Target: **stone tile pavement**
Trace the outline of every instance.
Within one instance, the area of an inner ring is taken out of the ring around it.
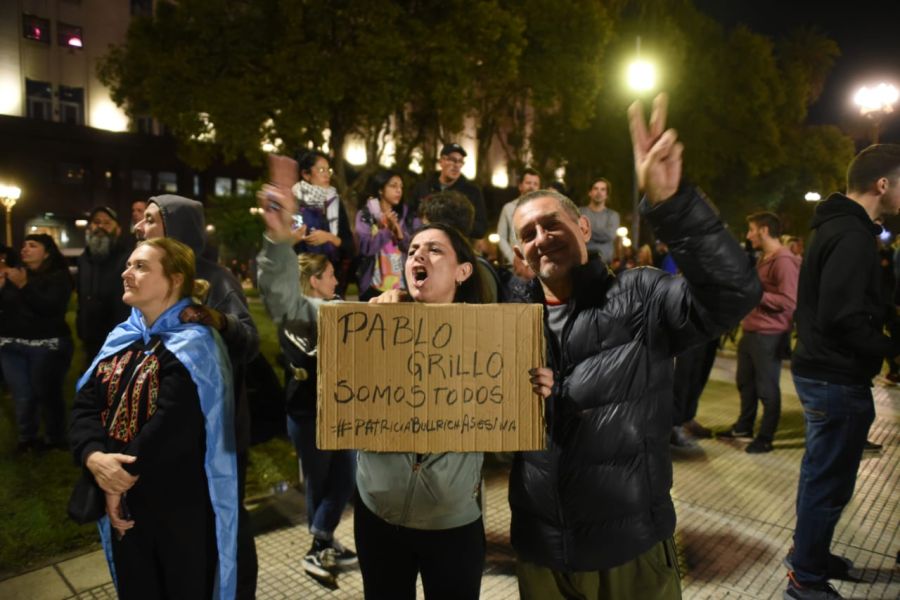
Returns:
[[[790,543],[794,520],[794,503],[799,465],[803,450],[802,418],[787,369],[783,372],[783,425],[775,441],[776,452],[751,456],[742,451],[745,444],[704,439],[701,454],[675,457],[674,495],[678,519],[676,537],[682,561],[684,597],[689,600],[781,598],[786,573],[781,561]],[[847,507],[835,533],[834,551],[851,559],[862,571],[863,583],[838,582],[836,588],[847,598],[900,599],[900,567],[896,564],[900,543],[900,390],[879,385],[875,389],[877,416],[869,438],[885,445],[883,454],[864,457],[853,502]],[[302,495],[293,489],[266,502],[254,512],[254,523],[265,531],[256,537],[260,565],[258,595],[260,599],[303,598],[362,599],[361,579],[356,568],[339,576],[337,591],[324,589],[302,573],[299,562],[312,541],[303,523]],[[101,554],[96,552],[60,561],[48,567],[0,581],[0,599],[47,600],[116,598]],[[513,554],[508,542],[509,511],[506,499],[507,466],[497,460],[485,471],[488,558],[482,585],[483,599],[517,599]],[[726,429],[737,415],[738,399],[733,383],[734,359],[721,355],[700,405],[699,420],[709,427]],[[337,532],[338,538],[352,545],[352,515],[349,509]]]

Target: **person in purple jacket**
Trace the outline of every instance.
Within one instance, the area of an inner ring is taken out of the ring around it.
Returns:
[[[359,243],[359,267],[357,274],[361,302],[394,289],[404,289],[403,273],[410,236],[416,225],[408,206],[403,201],[403,181],[399,174],[389,170],[380,170],[373,178],[371,185],[371,195],[357,213],[355,221],[355,229]]]

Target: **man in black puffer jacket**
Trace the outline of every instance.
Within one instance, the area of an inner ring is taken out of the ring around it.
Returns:
[[[649,132],[637,105],[629,112],[639,181],[646,196],[640,209],[658,238],[666,242],[684,277],[649,268],[613,275],[599,258],[589,259],[586,247],[591,227],[568,198],[548,189],[530,193],[520,198],[513,220],[520,241],[516,251],[539,277],[531,284],[532,301],[543,303],[550,365],[555,373],[554,393],[546,404],[548,450],[517,454],[511,475],[509,497],[512,513],[511,538],[518,555],[519,588],[523,599],[581,598],[669,599],[681,597],[674,545],[675,512],[670,494],[672,471],[669,443],[673,403],[673,357],[685,348],[714,338],[738,323],[760,300],[762,286],[738,243],[724,228],[715,211],[699,191],[681,183],[681,146],[672,130],[663,133],[666,104],[664,96],[656,100]]]

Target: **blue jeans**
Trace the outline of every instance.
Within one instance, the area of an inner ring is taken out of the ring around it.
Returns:
[[[19,442],[38,440],[40,424],[39,408],[43,415],[47,441],[52,444],[63,444],[66,439],[65,415],[66,411],[62,387],[71,361],[73,349],[71,338],[64,337],[59,339],[59,347],[55,350],[15,343],[6,344],[0,348],[0,363],[14,403]]]
[[[316,417],[297,419],[287,416],[287,429],[300,460],[305,482],[308,519],[310,531],[315,537],[326,540],[331,540],[345,508],[355,489],[356,465],[356,450],[331,451],[318,449],[316,445]]]
[[[804,410],[806,430],[806,447],[801,465],[796,506],[797,517],[792,562],[797,580],[801,583],[824,583],[827,579],[827,561],[834,530],[844,508],[852,497],[858,469],[869,430],[875,415],[871,388],[867,385],[842,385],[804,378],[794,375],[793,379]]]

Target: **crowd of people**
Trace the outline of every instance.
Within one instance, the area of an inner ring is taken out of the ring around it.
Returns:
[[[331,182],[330,158],[319,151],[270,159],[269,180],[257,195],[265,228],[257,261],[259,294],[276,328],[285,364],[285,408],[288,434],[301,461],[312,545],[300,560],[306,574],[330,584],[342,569],[358,563],[367,599],[412,599],[420,575],[427,599],[478,599],[485,557],[485,536],[480,503],[482,452],[419,453],[324,450],[316,447],[318,307],[342,300],[353,281],[362,301],[444,303],[530,302],[543,305],[546,361],[528,371],[533,400],[544,407],[547,449],[515,453],[509,475],[510,528],[520,595],[524,599],[603,598],[680,599],[672,497],[672,451],[713,433],[696,422],[697,404],[722,335],[741,325],[737,364],[738,417],[722,437],[751,439],[747,453],[771,452],[780,414],[780,371],[798,324],[792,376],[805,409],[807,446],[800,472],[794,545],[784,559],[790,570],[785,598],[839,598],[827,579],[847,577],[851,563],[829,551],[835,525],[851,495],[873,412],[870,384],[884,360],[900,355],[900,337],[889,337],[882,265],[872,238],[881,230],[875,221],[900,211],[900,147],[876,145],[859,154],[849,168],[847,194],[834,194],[816,209],[815,234],[802,261],[800,240],[783,239],[779,217],[766,211],[748,215],[746,239],[751,257],[727,230],[709,200],[681,179],[682,144],[666,126],[666,100],[659,97],[648,125],[638,104],[628,110],[643,216],[659,242],[625,254],[621,243],[619,214],[608,206],[612,184],[602,177],[592,182],[585,207],[542,182],[540,172],[526,168],[518,179],[518,196],[500,209],[496,260],[484,256],[488,219],[481,191],[461,173],[467,152],[456,142],[441,147],[438,171],[425,177],[406,199],[402,174],[380,169],[352,219]],[[250,439],[247,369],[259,352],[259,336],[241,286],[230,271],[209,258],[202,203],[171,194],[135,203],[128,232],[109,206],[91,211],[84,250],[74,280],[52,236],[28,234],[20,252],[0,252],[0,366],[15,407],[19,453],[69,447],[101,502],[99,528],[120,598],[254,598],[258,569],[256,551],[243,501]],[[77,332],[86,356],[67,430],[63,378],[72,359],[73,340],[64,317],[73,292],[77,293]],[[335,531],[349,503],[353,503],[353,548],[336,539]],[[754,436],[759,402],[763,416]]]

